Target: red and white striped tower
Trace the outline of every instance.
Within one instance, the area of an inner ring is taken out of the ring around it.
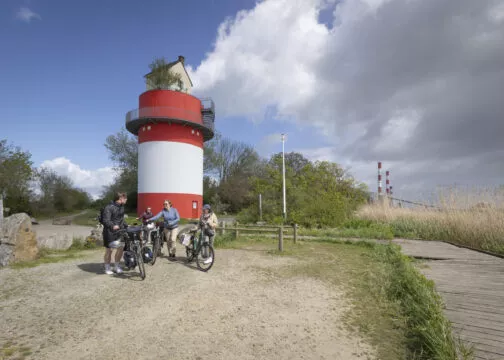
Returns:
[[[389,178],[390,172],[388,169],[386,172],[386,194],[389,195],[390,195],[390,190],[389,185],[390,187],[390,182]]]
[[[382,193],[382,177],[381,173],[382,163],[380,162],[378,162],[378,196],[381,197]]]
[[[161,211],[165,199],[170,200],[182,218],[198,218],[201,214],[203,195],[203,142],[213,138],[215,114],[214,104],[211,99],[199,99],[187,93],[178,91],[154,89],[146,91],[139,96],[139,108],[128,112],[126,116],[126,129],[138,137],[138,201],[137,214],[142,213],[149,205],[154,213]]]

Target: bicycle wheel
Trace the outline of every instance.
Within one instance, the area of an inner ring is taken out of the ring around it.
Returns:
[[[156,261],[160,249],[159,242],[159,237],[158,235],[154,233],[152,237],[152,242],[153,246],[152,249],[153,253],[153,257],[151,263],[151,265],[154,265]]]
[[[136,252],[137,262],[141,279],[144,280],[146,276],[145,267],[142,255],[138,252]]]
[[[198,268],[202,271],[207,272],[213,266],[215,259],[215,255],[213,247],[209,244],[205,243],[201,246],[200,250],[196,256],[196,260]]]
[[[194,258],[194,253],[192,248],[186,247],[186,252],[187,262],[191,262]]]

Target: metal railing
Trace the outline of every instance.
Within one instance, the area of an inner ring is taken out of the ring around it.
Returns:
[[[156,107],[147,107],[136,109],[129,111],[126,115],[126,123],[139,119],[148,118],[171,118],[193,122],[202,125],[202,117],[201,113],[177,107],[163,106],[158,106]]]
[[[213,100],[209,99],[201,99],[202,105],[201,112],[198,112],[177,107],[169,106],[163,106],[147,107],[131,110],[126,115],[125,122],[126,124],[141,119],[158,119],[167,118],[177,120],[188,121],[205,127],[213,133],[215,130],[215,106]]]

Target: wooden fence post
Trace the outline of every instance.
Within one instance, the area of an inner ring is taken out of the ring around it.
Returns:
[[[283,252],[283,228],[282,224],[279,228],[279,251],[282,252]]]
[[[222,230],[221,228],[221,234],[222,236],[225,235],[226,230],[225,232],[226,223],[227,222],[223,221],[221,223]]]
[[[297,241],[297,227],[298,227],[296,223],[293,223],[293,241],[295,245]]]
[[[235,222],[235,239],[238,239],[239,235],[238,227],[238,223]]]

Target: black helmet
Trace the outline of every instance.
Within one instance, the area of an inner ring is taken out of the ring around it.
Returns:
[[[142,254],[143,260],[145,263],[149,263],[151,262],[153,258],[153,254],[151,249],[148,247],[144,247],[142,250]]]

